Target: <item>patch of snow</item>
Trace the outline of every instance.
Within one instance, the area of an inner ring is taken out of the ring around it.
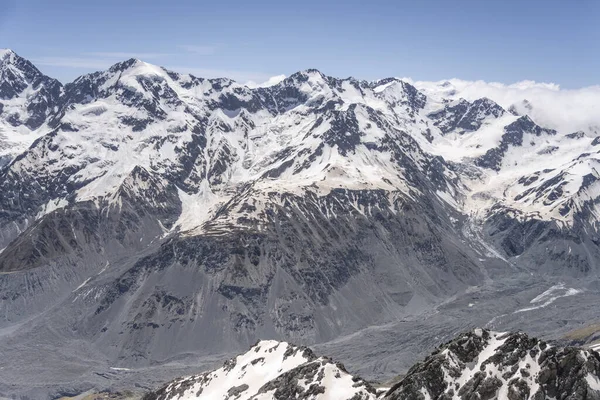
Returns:
[[[530,311],[546,307],[551,304],[559,298],[573,296],[579,294],[583,292],[583,290],[571,288],[565,288],[565,284],[561,283],[551,287],[547,290],[530,301],[531,304],[538,304],[531,307],[524,308],[514,311],[514,313],[518,313]]]
[[[600,391],[600,380],[595,376],[590,373],[588,373],[585,378],[590,388],[595,391]]]
[[[205,180],[201,182],[199,191],[195,194],[189,194],[178,188],[179,197],[182,204],[182,212],[173,227],[185,232],[199,227],[206,222],[215,210],[215,207],[225,199],[213,193],[207,181]]]
[[[6,57],[13,54],[15,53],[12,50],[8,49],[0,49],[0,60],[2,60]]]
[[[91,277],[88,277],[84,282],[75,289],[72,291],[75,292],[82,288],[90,281]]]

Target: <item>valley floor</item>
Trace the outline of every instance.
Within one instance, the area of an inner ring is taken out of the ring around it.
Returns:
[[[523,273],[489,283],[484,287],[473,287],[429,311],[380,326],[374,326],[327,343],[310,344],[318,354],[325,354],[345,364],[348,370],[366,379],[383,383],[403,373],[417,361],[421,360],[439,345],[450,340],[458,334],[476,327],[483,327],[499,331],[515,331],[520,330],[543,339],[582,344],[596,340],[594,323],[598,321],[597,305],[600,300],[599,281],[570,279],[560,282]],[[209,356],[186,354],[151,367],[136,369],[125,368],[120,365],[108,365],[101,354],[91,351],[84,341],[68,340],[65,333],[53,331],[51,325],[41,330],[39,325],[27,323],[0,331],[0,353],[3,361],[0,367],[0,397],[27,396],[22,398],[50,398],[71,397],[90,390],[129,390],[140,393],[156,388],[174,377],[196,373],[222,365],[223,360],[236,354],[217,354]]]

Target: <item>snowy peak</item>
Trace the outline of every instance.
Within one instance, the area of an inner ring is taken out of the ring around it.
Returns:
[[[301,82],[299,83],[310,81],[317,82],[321,81],[324,82],[329,80],[327,76],[317,69],[311,68],[305,70],[299,71],[295,73],[284,79],[292,82]]]
[[[291,95],[296,101],[296,105],[302,104],[314,107],[321,107],[335,105],[339,108],[353,104],[364,104],[374,108],[385,110],[393,109],[395,113],[405,114],[413,118],[416,112],[424,107],[427,98],[413,86],[408,83],[395,78],[390,78],[372,82],[360,81],[351,77],[343,79],[327,76],[317,70],[311,69],[296,73],[269,88],[271,93],[279,93],[283,92]]]
[[[130,58],[130,59],[120,62],[117,63],[111,66],[108,70],[109,72],[113,73],[122,72],[141,66],[142,66],[147,63],[145,63],[138,59],[134,58]]]
[[[40,153],[55,161],[48,163],[46,174],[60,176],[63,158],[70,158],[71,183],[76,182],[81,200],[110,194],[136,164],[184,188],[197,190],[202,181],[210,182],[211,191],[226,190],[259,178],[279,178],[284,171],[290,185],[297,188],[300,182],[308,186],[333,175],[337,177],[335,183],[327,183],[326,187],[357,186],[352,173],[341,180],[339,171],[346,174],[348,166],[368,172],[375,165],[388,165],[385,172],[386,188],[392,189],[393,182],[402,188],[403,166],[389,162],[389,149],[406,164],[429,159],[415,141],[394,127],[396,120],[413,118],[412,113],[424,104],[425,99],[414,87],[397,80],[380,93],[374,93],[367,83],[349,79],[343,80],[327,77],[314,69],[300,72],[272,87],[253,90],[226,80],[206,80],[171,72],[134,59],[113,65],[108,71],[85,75],[67,85],[60,114],[53,126],[57,131],[23,157],[12,167],[24,172]],[[383,177],[370,173],[361,175],[360,185],[381,187]],[[411,166],[411,170],[417,171],[420,166]],[[370,182],[376,175],[378,182]]]
[[[0,62],[4,62],[5,58],[14,56],[16,54],[10,49],[0,49]]]
[[[168,79],[168,72],[162,68],[136,59],[131,59],[115,64],[106,71],[89,74],[80,77],[67,87],[77,87],[83,85],[91,85],[101,96],[106,97],[113,93],[117,89],[143,92],[145,88],[140,86],[140,82],[156,80],[163,81]],[[69,90],[67,97],[71,97],[72,95]],[[80,99],[69,99],[72,101],[77,101]]]
[[[44,130],[49,122],[55,117],[56,111],[61,106],[63,89],[62,84],[56,80],[43,75],[33,64],[10,50],[2,50],[0,57],[0,167],[8,163],[15,156],[26,149],[42,133],[35,132]]]
[[[117,80],[123,84],[127,84],[135,81],[150,80],[158,80],[163,81],[170,80],[169,71],[161,67],[132,58],[126,61],[114,65],[107,70],[107,75],[114,74]],[[114,77],[108,77],[109,84],[113,82]]]
[[[47,89],[54,90],[61,86],[59,82],[45,76],[29,61],[19,56],[11,50],[3,50],[0,54],[0,100],[10,100],[20,95],[29,87],[31,92],[27,95],[31,96],[41,86],[54,86]]]
[[[526,115],[519,118],[513,123],[505,128],[505,131],[519,132],[515,135],[520,135],[523,133],[531,133],[537,136],[539,136],[543,134],[554,135],[557,133],[556,131],[551,129],[543,128],[536,124],[530,117]]]
[[[177,379],[146,397],[155,400],[173,400],[182,398],[191,399],[279,400],[296,398],[330,400],[375,400],[375,391],[370,385],[359,378],[352,377],[341,364],[335,363],[328,358],[318,357],[309,349],[271,340],[265,340],[259,342],[246,353],[225,362],[222,368],[199,375]]]
[[[523,99],[522,101],[512,104],[509,108],[509,113],[510,111],[513,115],[520,116],[526,115],[529,113],[533,110],[533,106],[527,99]]]
[[[405,112],[411,118],[415,118],[416,114],[420,112],[425,106],[427,102],[427,97],[408,82],[395,78],[387,78],[382,80],[376,81],[368,85],[370,89],[374,92],[376,96],[385,100],[393,110],[399,113]]]
[[[523,145],[525,138],[530,138],[539,137],[543,135],[556,135],[556,131],[551,129],[543,128],[538,125],[528,116],[522,116],[512,123],[504,127],[504,133],[498,146],[489,150],[481,157],[477,161],[477,165],[485,168],[489,168],[498,171],[501,169],[504,156],[506,155],[510,148],[519,147]],[[529,143],[536,143],[532,141]]]

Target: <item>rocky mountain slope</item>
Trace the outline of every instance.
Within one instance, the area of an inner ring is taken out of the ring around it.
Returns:
[[[375,389],[371,384],[349,374],[342,365],[326,358],[315,356],[309,348],[296,347],[284,342],[266,341],[259,342],[246,353],[226,362],[222,368],[202,374],[178,379],[145,396],[145,400],[204,399],[333,399],[337,400],[469,399],[600,399],[600,355],[594,351],[577,348],[559,348],[521,333],[499,333],[476,328],[440,346],[427,358],[410,369],[405,377],[389,389]]]
[[[0,240],[0,347],[11,359],[36,358],[42,352],[57,363],[65,362],[58,354],[70,354],[82,364],[147,368],[196,355],[206,356],[245,349],[259,338],[325,344],[374,326],[437,318],[441,306],[461,310],[485,297],[488,309],[459,320],[472,325],[489,312],[508,325],[545,302],[526,304],[561,283],[546,299],[592,296],[598,276],[598,143],[596,127],[578,127],[578,131],[547,126],[526,113],[536,105],[503,107],[492,98],[460,99],[445,86],[419,89],[406,81],[390,78],[373,82],[329,77],[316,70],[301,71],[272,86],[251,88],[227,79],[205,79],[174,72],[133,59],[62,85],[10,50],[0,52]],[[448,322],[431,330],[430,339],[468,326]],[[26,379],[30,371],[20,371],[0,382],[0,395],[15,380]],[[492,302],[498,296],[523,296],[499,305]],[[75,370],[65,382],[81,381]],[[567,321],[588,315],[567,313]],[[52,371],[42,368],[53,383]]]

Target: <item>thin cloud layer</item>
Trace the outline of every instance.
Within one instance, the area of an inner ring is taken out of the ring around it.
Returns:
[[[234,80],[239,83],[249,82],[251,85],[255,82],[265,82],[272,78],[273,75],[259,72],[239,70],[217,69],[210,69],[190,67],[180,66],[166,66],[167,70],[175,71],[181,73],[187,73],[198,77],[207,78],[228,78]]]
[[[37,65],[68,68],[89,69],[103,69],[107,68],[114,63],[114,60],[110,60],[98,58],[82,57],[40,57],[32,59],[32,62]]]
[[[87,53],[83,53],[83,55],[87,56],[105,58],[117,59],[121,60],[125,59],[134,58],[142,60],[157,59],[165,57],[172,55],[172,53],[140,53],[118,52],[91,52]]]
[[[199,55],[210,55],[214,54],[216,50],[216,46],[196,45],[178,45],[177,47],[182,50],[189,53],[193,53]]]

